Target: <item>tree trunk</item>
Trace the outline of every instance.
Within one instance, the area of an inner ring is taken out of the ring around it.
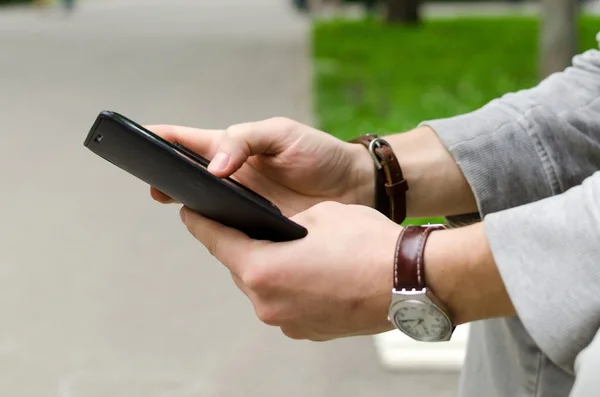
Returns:
[[[541,0],[540,47],[540,77],[543,79],[555,72],[559,72],[571,65],[572,57],[577,53],[577,13],[579,4],[579,0]]]
[[[410,24],[415,25],[421,23],[420,12],[420,0],[386,0],[386,10],[385,10],[387,22],[394,23]]]

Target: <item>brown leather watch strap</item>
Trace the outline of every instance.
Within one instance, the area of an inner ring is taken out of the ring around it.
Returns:
[[[375,208],[393,221],[399,224],[403,222],[406,218],[406,192],[408,189],[408,182],[404,179],[400,165],[389,143],[374,134],[367,134],[348,141],[354,143],[359,143],[366,147],[369,151],[375,163],[376,180],[375,197]]]
[[[396,247],[394,263],[394,290],[421,290],[426,287],[424,267],[424,252],[425,244],[431,232],[445,229],[444,225],[432,225],[428,226],[409,226],[403,229],[398,238]]]

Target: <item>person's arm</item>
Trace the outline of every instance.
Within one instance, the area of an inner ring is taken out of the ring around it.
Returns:
[[[409,217],[473,214],[470,218],[477,219],[487,214],[559,194],[580,183],[600,167],[600,51],[590,50],[574,58],[572,67],[551,76],[533,88],[505,95],[470,113],[447,119],[427,121],[413,131],[385,137],[393,146],[409,184],[407,195]],[[450,221],[460,221],[470,217],[449,217]]]
[[[442,300],[448,303],[459,324],[490,318],[511,316],[516,313],[541,350],[554,362],[569,371],[573,372],[575,358],[592,340],[600,325],[600,170],[580,184],[562,194],[486,216],[483,222],[460,228],[432,233],[427,243],[425,255],[426,277],[431,288]]]

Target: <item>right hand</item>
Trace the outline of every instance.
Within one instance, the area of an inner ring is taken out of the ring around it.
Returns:
[[[169,125],[154,125],[147,128],[170,142],[178,143],[210,160],[209,171],[220,178],[231,176],[239,182],[265,197],[279,207],[284,215],[290,217],[324,201],[334,201],[347,204],[359,204],[373,206],[374,199],[375,175],[373,162],[366,149],[361,145],[344,142],[330,135],[297,122],[283,118],[272,118],[266,120],[235,125],[223,130],[205,130]],[[153,198],[162,203],[174,202],[171,198],[152,187],[151,192]]]

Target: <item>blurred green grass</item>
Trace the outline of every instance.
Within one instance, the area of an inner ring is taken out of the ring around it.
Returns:
[[[474,110],[491,100],[504,94],[533,86],[538,82],[538,20],[530,17],[489,17],[436,20],[426,20],[421,28],[390,26],[373,19],[357,21],[338,20],[317,22],[313,25],[312,40],[315,97],[314,110],[319,128],[343,139],[347,139],[368,132],[383,134],[408,130],[424,120],[454,116]],[[582,16],[579,20],[579,49],[599,48],[594,36],[600,29],[600,17]],[[438,222],[442,220],[436,219],[410,219],[409,223]]]

